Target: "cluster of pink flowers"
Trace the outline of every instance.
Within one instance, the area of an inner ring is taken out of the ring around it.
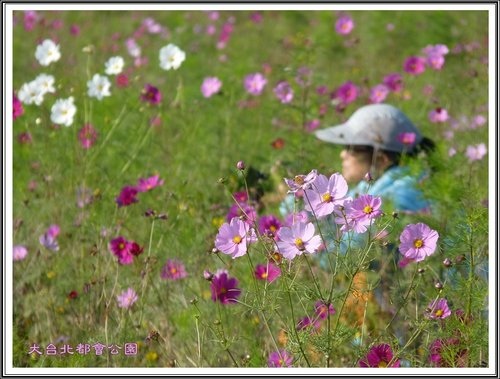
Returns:
[[[133,263],[135,257],[139,256],[143,251],[143,247],[142,247],[134,241],[130,241],[126,239],[122,236],[119,236],[110,241],[108,246],[109,250],[118,258],[118,262],[122,265],[128,265]]]
[[[405,72],[411,75],[419,75],[423,73],[427,66],[435,70],[441,70],[445,62],[445,55],[448,54],[449,50],[446,45],[440,44],[434,45],[429,45],[425,47],[422,51],[426,56],[411,56],[405,60],[403,67]]]
[[[146,192],[151,190],[159,186],[163,185],[164,181],[159,178],[159,175],[154,175],[147,178],[139,178],[135,186],[130,186],[128,185],[123,187],[119,195],[115,200],[119,207],[131,205],[132,204],[138,202],[137,194],[141,192]]]

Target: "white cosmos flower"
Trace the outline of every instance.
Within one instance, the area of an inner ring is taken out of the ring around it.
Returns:
[[[166,70],[175,69],[179,68],[182,63],[185,59],[186,56],[184,51],[182,51],[177,45],[169,44],[161,48],[159,53],[160,67]]]
[[[111,84],[106,76],[102,76],[96,73],[91,80],[87,82],[88,92],[88,97],[95,97],[99,100],[106,96],[110,96],[110,88]]]
[[[42,73],[36,77],[34,81],[40,88],[43,93],[54,93],[55,91],[54,85],[55,81],[54,77],[51,75],[47,75],[49,74]]]
[[[45,39],[41,44],[37,46],[35,53],[35,57],[42,66],[47,66],[51,63],[59,60],[61,56],[59,49],[59,45],[56,45],[51,39]]]
[[[120,56],[114,56],[116,57],[111,57],[105,64],[105,73],[108,75],[117,75],[121,73],[123,69],[124,65],[124,59]]]
[[[51,121],[56,124],[60,125],[69,126],[73,123],[73,119],[76,112],[76,108],[73,102],[74,101],[73,97],[70,97],[66,99],[58,99],[52,107],[51,110]]]
[[[19,100],[23,103],[28,105],[31,104],[41,105],[43,101],[45,92],[43,92],[42,87],[35,82],[37,81],[31,81],[31,82],[23,84],[17,94]]]

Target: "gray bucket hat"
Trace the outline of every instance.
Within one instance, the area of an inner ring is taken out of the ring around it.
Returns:
[[[316,138],[328,142],[343,145],[367,145],[378,149],[396,152],[411,151],[423,138],[420,132],[416,127],[402,111],[392,105],[386,104],[371,104],[362,107],[355,111],[347,121],[343,124],[315,131]],[[408,140],[412,141],[410,144]]]

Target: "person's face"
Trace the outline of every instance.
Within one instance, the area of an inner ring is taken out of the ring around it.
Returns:
[[[369,149],[361,147],[353,147],[347,146],[340,152],[340,157],[342,161],[342,174],[348,183],[357,183],[363,180],[364,176],[370,171],[372,163],[372,151]]]

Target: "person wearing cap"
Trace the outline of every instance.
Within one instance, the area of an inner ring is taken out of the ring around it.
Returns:
[[[343,124],[315,131],[316,137],[323,141],[344,146],[340,154],[342,162],[342,174],[348,183],[357,185],[348,193],[353,197],[359,194],[368,194],[377,196],[390,201],[396,212],[415,212],[427,210],[430,204],[423,196],[418,187],[419,178],[409,175],[407,168],[399,165],[401,159],[404,155],[410,157],[418,155],[422,151],[430,151],[435,146],[431,140],[423,136],[410,119],[400,109],[388,104],[371,104],[362,107],[355,111],[349,119]]]

